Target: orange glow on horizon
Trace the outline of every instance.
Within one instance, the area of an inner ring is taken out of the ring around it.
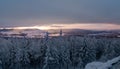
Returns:
[[[20,30],[25,29],[38,29],[43,30],[56,29],[82,29],[95,30],[111,30],[120,29],[120,25],[112,24],[99,24],[101,23],[97,24],[90,24],[92,23],[82,24],[77,23],[73,24],[55,24],[40,26],[39,25],[37,26],[23,27],[15,27],[12,29],[22,29]]]
[[[35,29],[46,30],[51,29],[47,26],[32,26],[30,27],[14,27],[14,29]]]

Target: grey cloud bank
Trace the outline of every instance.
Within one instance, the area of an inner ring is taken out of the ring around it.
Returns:
[[[15,26],[24,26],[41,25],[45,24],[60,23],[64,23],[68,24],[73,23],[105,23],[120,24],[120,8],[119,10],[120,5],[120,1],[118,0],[0,0],[0,27]]]

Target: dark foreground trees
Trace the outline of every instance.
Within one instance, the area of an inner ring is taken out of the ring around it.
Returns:
[[[10,38],[6,40],[7,39],[0,38],[0,67],[3,69],[84,69],[85,65],[90,62],[95,61],[106,61],[109,59],[111,59],[120,55],[120,39],[100,39],[92,38],[74,37],[59,37],[57,38],[50,38],[46,40],[46,39],[25,38]]]

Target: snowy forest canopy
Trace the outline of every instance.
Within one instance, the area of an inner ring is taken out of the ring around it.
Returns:
[[[62,37],[42,39],[30,38],[7,38],[9,39],[0,38],[0,65],[2,69],[84,69],[86,65],[87,64],[91,62],[96,61],[106,62],[106,61],[114,58],[120,55],[120,39],[118,38],[109,38],[111,39],[106,38],[102,38],[98,39],[96,38],[82,37],[72,36],[70,37]]]

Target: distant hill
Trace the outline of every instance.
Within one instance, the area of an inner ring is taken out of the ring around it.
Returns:
[[[0,32],[4,32],[3,31],[5,32],[14,30],[12,29],[0,29]]]

